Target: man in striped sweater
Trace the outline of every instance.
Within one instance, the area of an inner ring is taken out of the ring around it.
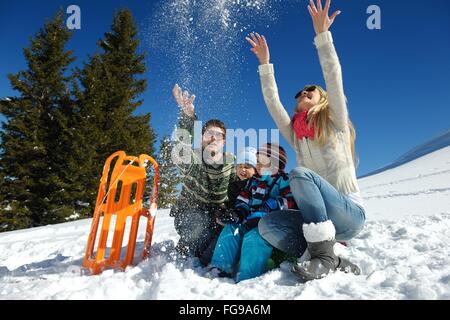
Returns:
[[[194,121],[198,119],[195,114],[194,104],[195,96],[190,96],[187,91],[183,92],[177,84],[172,91],[177,103],[182,110],[178,130],[188,133],[189,137],[178,142],[181,146],[183,151],[183,162],[178,159],[174,159],[183,178],[181,194],[172,208],[170,214],[174,218],[175,228],[180,237],[177,247],[177,251],[184,255],[198,257],[203,264],[207,265],[210,261],[216,241],[223,227],[218,222],[226,217],[230,212],[228,202],[228,191],[236,177],[234,164],[235,158],[232,154],[223,152],[225,143],[226,129],[223,123],[219,120],[209,120],[202,128],[201,149],[192,149],[192,138],[194,134]],[[175,157],[180,156],[175,153]]]

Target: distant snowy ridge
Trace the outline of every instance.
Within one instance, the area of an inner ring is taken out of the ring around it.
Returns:
[[[374,171],[359,177],[359,179],[374,175],[387,170],[395,168],[401,165],[419,158],[425,155],[440,149],[450,146],[450,129],[444,133],[421,145],[420,145],[409,151],[390,164]]]

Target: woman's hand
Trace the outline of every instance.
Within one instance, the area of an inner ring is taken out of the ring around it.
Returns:
[[[195,95],[190,95],[188,91],[183,92],[181,88],[180,88],[177,83],[174,87],[172,92],[175,99],[178,105],[186,115],[192,118],[194,117],[195,113],[195,109],[194,105]]]
[[[246,39],[252,46],[251,50],[257,57],[261,65],[266,64],[268,64],[270,60],[270,54],[267,42],[264,36],[261,36],[257,33],[253,34],[252,32],[250,35],[251,39],[247,36]]]
[[[331,17],[329,17],[329,12],[331,0],[327,0],[324,9],[322,6],[321,0],[317,0],[317,8],[313,1],[315,0],[310,0],[310,4],[308,6],[308,10],[312,18],[315,32],[317,36],[320,33],[328,31],[330,27],[333,23],[337,15],[341,14],[341,11],[337,11],[333,13]]]

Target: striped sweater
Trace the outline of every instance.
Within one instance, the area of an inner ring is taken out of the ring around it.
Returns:
[[[288,175],[285,173],[279,173],[271,176],[255,176],[250,179],[244,189],[239,195],[236,201],[235,208],[236,212],[239,217],[240,221],[254,220],[254,226],[264,214],[274,210],[298,209],[290,189]],[[267,205],[267,201],[271,201],[277,205],[269,209]]]
[[[181,193],[174,207],[172,207],[171,216],[175,216],[179,212],[188,209],[196,208],[214,213],[218,211],[224,211],[228,205],[228,192],[231,184],[236,178],[235,168],[234,164],[235,160],[235,156],[229,153],[224,153],[224,159],[223,164],[215,165],[209,165],[203,160],[202,153],[202,149],[192,149],[192,140],[195,119],[182,115],[179,127],[181,129],[188,130],[191,136],[191,141],[187,142],[190,153],[190,159],[189,163],[177,163],[178,168],[182,177],[182,188]]]

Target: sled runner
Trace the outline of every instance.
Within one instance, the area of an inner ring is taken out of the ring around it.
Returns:
[[[101,179],[93,218],[85,255],[83,266],[93,274],[98,274],[107,268],[118,268],[123,270],[133,262],[140,217],[147,217],[147,222],[144,246],[141,256],[142,261],[148,256],[150,250],[157,206],[159,170],[156,161],[150,156],[143,154],[138,157],[128,156],[122,151],[118,151],[110,156],[106,161]],[[143,208],[143,198],[147,177],[146,166],[148,162],[154,167],[154,178],[151,192],[149,209]],[[121,261],[121,252],[127,221],[131,216],[131,224],[125,258]],[[109,257],[104,257],[107,253],[107,242],[112,217],[116,218],[111,247],[109,251]],[[96,239],[101,216],[103,218],[97,246]],[[115,163],[111,169],[111,164],[116,159]]]

